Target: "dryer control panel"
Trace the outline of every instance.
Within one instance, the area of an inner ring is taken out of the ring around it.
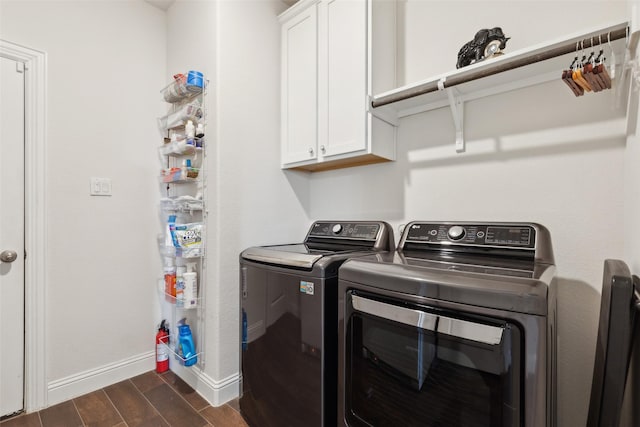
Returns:
[[[406,226],[400,246],[410,243],[428,243],[433,244],[490,247],[521,249],[536,249],[536,229],[534,225],[530,224],[502,223],[448,223],[412,222]]]
[[[309,232],[309,237],[334,238],[357,240],[369,240],[373,241],[378,238],[382,225],[375,222],[315,222],[312,226]]]

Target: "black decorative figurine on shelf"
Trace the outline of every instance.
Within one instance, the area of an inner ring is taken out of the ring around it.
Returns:
[[[500,53],[500,51],[506,47],[506,42],[510,39],[504,35],[501,27],[495,27],[491,29],[482,29],[477,32],[473,40],[465,44],[459,51],[456,68],[460,68],[488,58]]]

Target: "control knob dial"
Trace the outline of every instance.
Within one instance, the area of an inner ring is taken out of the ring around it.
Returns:
[[[449,227],[448,233],[448,237],[452,240],[457,241],[455,240],[460,240],[464,237],[466,233],[465,229],[461,226],[456,226]]]
[[[334,234],[338,234],[343,230],[343,226],[340,224],[335,224],[332,229],[332,231]]]

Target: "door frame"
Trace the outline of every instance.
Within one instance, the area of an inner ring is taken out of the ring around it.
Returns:
[[[28,413],[47,407],[46,344],[46,263],[47,239],[46,204],[46,128],[47,57],[46,53],[0,39],[0,56],[23,63],[25,70],[24,76],[25,88],[25,240],[25,315],[25,345],[24,408]]]

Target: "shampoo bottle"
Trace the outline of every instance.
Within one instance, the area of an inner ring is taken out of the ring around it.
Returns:
[[[196,353],[192,335],[189,325],[185,324],[179,325],[179,343],[184,361],[185,366],[191,366],[197,363],[197,355]]]

